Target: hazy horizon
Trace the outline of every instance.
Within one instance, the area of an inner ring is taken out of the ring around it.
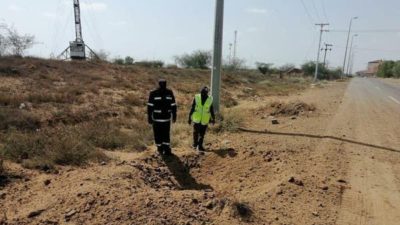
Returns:
[[[354,21],[354,30],[360,36],[355,39],[355,71],[365,69],[367,62],[378,59],[397,60],[400,49],[400,26],[400,1],[390,0],[378,2],[370,0],[339,0],[335,1],[321,0],[246,0],[225,0],[224,50],[224,59],[229,56],[229,43],[233,42],[234,31],[238,29],[238,57],[246,60],[248,66],[253,66],[256,61],[273,63],[277,66],[289,63],[299,65],[307,61],[316,61],[319,32],[314,23],[329,22],[331,32],[324,34],[323,42],[333,44],[333,51],[328,53],[328,62],[331,67],[341,67],[343,63],[344,51],[346,43],[348,24],[351,17],[358,15],[359,19]],[[172,64],[174,56],[200,49],[211,50],[212,46],[215,0],[192,1],[176,0],[167,1],[159,0],[138,1],[106,0],[81,0],[82,7],[83,35],[85,42],[92,48],[98,50],[103,49],[115,57],[131,56],[137,60],[150,59],[159,59]],[[21,32],[35,35],[39,43],[29,51],[29,55],[44,57],[61,53],[74,38],[74,30],[72,0],[44,0],[40,1],[22,0],[0,0],[0,21],[12,25]]]

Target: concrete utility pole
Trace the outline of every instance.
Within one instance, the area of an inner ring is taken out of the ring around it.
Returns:
[[[237,57],[237,38],[238,32],[239,31],[235,30],[234,35],[234,48],[233,57],[233,61],[235,61]]]
[[[229,43],[229,51],[228,62],[229,66],[232,62],[232,48],[233,44],[231,43]]]
[[[220,112],[220,98],[221,76],[222,53],[223,31],[224,6],[224,0],[216,0],[215,22],[214,39],[214,45],[213,60],[211,80],[211,89],[214,102],[213,103],[214,108],[216,112]]]
[[[331,44],[324,43],[325,47],[325,49],[320,49],[323,51],[325,51],[324,58],[324,64],[323,62],[324,67],[326,67],[326,63],[327,53],[328,49],[330,51],[332,51],[332,48],[328,48],[334,46]]]
[[[354,34],[351,39],[350,49],[349,52],[349,56],[347,66],[346,73],[349,74],[350,69],[350,65],[352,53],[354,41],[355,36],[356,37],[358,37],[358,34]]]
[[[323,23],[319,24],[315,24],[316,26],[320,26],[320,34],[318,50],[317,54],[317,58],[315,71],[314,82],[316,82],[318,78],[319,66],[320,53],[321,51],[320,52],[321,47],[322,39],[323,32],[328,32],[328,30],[324,30],[324,26],[329,26],[329,24],[327,23]]]
[[[346,62],[347,58],[348,48],[350,37],[352,26],[353,20],[358,19],[358,17],[352,17],[350,21],[348,33],[347,37],[347,41],[346,46],[344,59],[342,71],[342,79],[345,74]]]

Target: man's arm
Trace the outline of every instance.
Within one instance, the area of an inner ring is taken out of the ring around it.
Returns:
[[[213,103],[210,108],[211,118],[211,122],[214,123],[215,123],[215,113],[213,105]]]
[[[147,109],[148,121],[149,124],[152,124],[153,122],[152,116],[154,108],[154,100],[153,95],[154,94],[150,93],[147,105]]]
[[[188,121],[190,125],[192,121],[192,116],[195,110],[196,104],[195,99],[193,99],[193,100],[190,112],[189,111],[189,116]]]
[[[171,104],[172,112],[173,121],[176,122],[177,118],[177,105],[174,94],[172,93],[174,92],[171,92],[172,100]]]

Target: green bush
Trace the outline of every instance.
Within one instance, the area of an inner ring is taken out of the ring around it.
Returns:
[[[399,61],[395,62],[395,63],[392,70],[393,77],[400,78],[400,61]]]
[[[323,63],[320,63],[319,66],[318,79],[325,80],[336,79],[340,79],[342,73],[340,68],[332,69],[327,68]],[[311,61],[302,65],[301,67],[304,72],[305,75],[309,76],[313,76],[315,75],[316,63]]]
[[[190,54],[183,54],[185,55],[175,57],[175,60],[177,64],[185,68],[200,69],[206,69],[210,68],[212,56],[210,51],[208,51],[198,50]]]
[[[388,78],[393,77],[394,68],[396,63],[393,61],[385,61],[379,66],[377,75],[380,77],[384,78]]]
[[[120,65],[124,65],[125,62],[123,58],[115,58],[113,61],[114,64]]]
[[[126,56],[124,61],[125,65],[133,65],[134,61],[134,59],[132,57],[128,56]]]
[[[257,69],[264,75],[271,74],[272,72],[272,68],[273,64],[269,63],[267,63],[257,62],[256,65]]]

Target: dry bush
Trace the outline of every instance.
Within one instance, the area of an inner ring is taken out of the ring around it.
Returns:
[[[4,146],[0,151],[1,155],[6,158],[23,164],[25,166],[31,168],[40,169],[51,168],[55,165],[70,165],[79,166],[93,160],[98,161],[107,159],[107,157],[100,151],[95,148],[76,131],[76,128],[70,127],[58,127],[60,128],[49,130],[44,130],[36,132],[22,132],[14,131],[7,134],[4,142]]]
[[[20,105],[24,100],[24,96],[18,94],[0,93],[0,105],[7,106],[11,106],[16,107]]]
[[[40,118],[29,112],[17,109],[4,108],[0,108],[0,130],[7,130],[11,128],[14,128],[20,130],[35,130],[40,128],[41,127],[41,123]]]
[[[300,101],[296,101],[294,102],[285,103],[283,102],[274,102],[270,105],[273,110],[271,113],[272,116],[280,115],[289,116],[296,116],[302,113],[316,110],[316,107],[312,104],[308,104]]]
[[[138,94],[136,94],[130,93],[125,96],[123,102],[128,105],[130,106],[134,106],[143,107],[145,106],[145,101],[144,97]]]
[[[99,121],[97,122],[93,122],[85,124],[79,126],[79,130],[76,132],[80,132],[82,137],[94,146],[97,147],[109,150],[113,150],[123,148],[127,146],[130,142],[130,137],[126,134],[121,131],[118,127],[111,123],[106,121]]]
[[[243,112],[238,109],[226,109],[224,110],[223,110],[219,120],[220,120],[217,125],[214,129],[217,132],[236,132],[243,124],[243,119],[244,117]]]

